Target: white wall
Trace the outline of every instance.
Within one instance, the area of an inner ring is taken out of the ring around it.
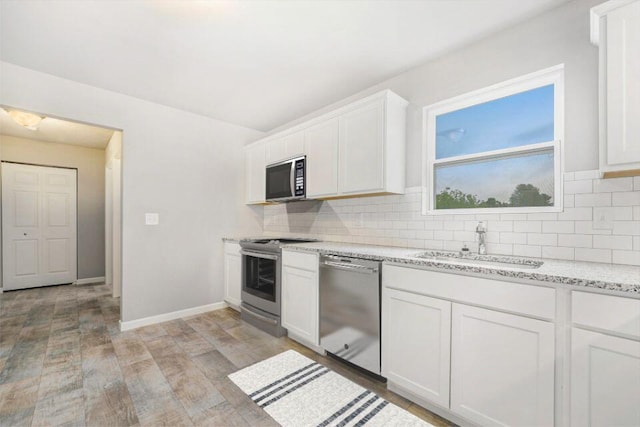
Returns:
[[[245,207],[243,201],[242,145],[261,136],[260,132],[45,74],[0,61],[0,103],[23,109],[123,130],[123,272],[122,321],[128,321],[217,302],[223,300],[222,259],[223,255],[222,236],[261,233],[263,212]],[[159,212],[160,226],[144,226],[144,212]]]
[[[565,171],[569,172],[596,169],[598,165],[598,49],[589,43],[589,8],[603,0],[574,0],[524,23],[498,33],[410,70],[335,104],[293,122],[293,124],[380,90],[388,88],[410,101],[407,128],[407,187],[421,185],[422,108],[433,103],[561,63],[565,63]],[[291,123],[274,130],[290,127]]]
[[[105,221],[104,214],[104,199],[105,187],[104,176],[105,150],[65,144],[61,144],[27,139],[4,135],[0,135],[0,160],[50,166],[69,167],[77,169],[78,199],[77,198],[78,279],[102,277],[105,273],[104,230]]]

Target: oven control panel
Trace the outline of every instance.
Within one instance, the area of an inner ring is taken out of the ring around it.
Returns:
[[[305,159],[303,158],[295,161],[294,180],[294,196],[301,197],[305,196]]]

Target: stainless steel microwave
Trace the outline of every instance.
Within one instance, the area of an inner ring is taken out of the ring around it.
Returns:
[[[282,202],[305,199],[306,197],[306,156],[302,156],[271,164],[266,166],[266,200],[273,202]]]

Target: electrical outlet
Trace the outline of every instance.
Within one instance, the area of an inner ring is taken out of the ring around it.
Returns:
[[[593,211],[593,229],[599,229],[608,230],[613,229],[614,212],[612,208],[602,207],[598,208],[596,207]]]
[[[159,223],[159,214],[157,213],[145,213],[145,225],[158,225]]]

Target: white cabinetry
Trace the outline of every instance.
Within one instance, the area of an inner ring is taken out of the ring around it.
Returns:
[[[265,144],[260,142],[245,146],[245,202],[248,204],[265,203]]]
[[[238,309],[241,302],[241,262],[240,247],[238,243],[230,242],[224,242],[224,300],[234,308]]]
[[[283,250],[282,259],[282,311],[281,318],[283,327],[287,329],[289,337],[317,349],[319,342],[319,263],[318,254]]]
[[[383,342],[382,367],[383,375],[390,381],[418,396],[429,400],[445,408],[449,406],[450,353],[451,302],[391,289],[384,288],[382,304],[383,322]]]
[[[483,426],[498,425],[521,426],[525,425],[550,426],[554,424],[554,327],[553,323],[460,304],[453,304],[452,315],[451,384],[451,410],[456,413]]]
[[[312,126],[305,130],[305,139],[307,154],[307,198],[316,198],[334,195],[338,193],[338,143],[339,127],[338,118],[333,118]]]
[[[307,155],[307,198],[329,199],[333,198],[385,194],[404,194],[405,188],[406,110],[408,102],[389,90],[385,90],[322,115],[248,146],[246,154],[247,176],[247,204],[264,203],[264,177],[266,165],[301,155]],[[252,150],[253,145],[262,145],[262,149]]]
[[[574,326],[571,333],[571,426],[640,426],[640,300],[606,295],[591,294],[582,292],[572,292],[572,322]]]
[[[599,44],[600,100],[600,166],[602,173],[625,170],[637,170],[632,174],[640,175],[640,146],[640,69],[640,0],[615,0],[598,5],[591,10],[592,42]]]
[[[266,164],[268,165],[306,154],[305,153],[305,136],[304,131],[298,131],[296,132],[272,139],[266,142]]]
[[[382,345],[382,368],[390,389],[413,399],[446,417],[458,417],[463,421],[486,425],[553,425],[555,393],[555,289],[383,264]]]

